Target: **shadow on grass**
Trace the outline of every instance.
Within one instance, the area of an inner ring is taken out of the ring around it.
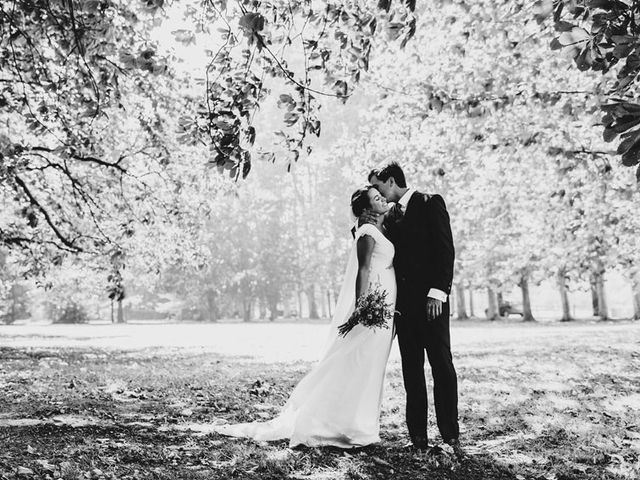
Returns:
[[[75,480],[208,479],[285,479],[334,480],[393,479],[626,480],[638,478],[640,410],[629,405],[639,394],[635,337],[624,330],[614,336],[568,329],[572,335],[555,344],[522,342],[509,349],[485,347],[482,339],[468,346],[456,358],[461,390],[460,412],[465,429],[462,439],[466,454],[460,457],[415,455],[405,450],[404,397],[399,362],[391,362],[388,371],[388,393],[382,418],[382,444],[348,451],[333,448],[288,450],[286,442],[259,443],[180,430],[187,422],[206,425],[221,419],[233,422],[260,419],[259,413],[275,414],[299,379],[313,366],[310,362],[252,363],[208,353],[195,353],[181,349],[130,351],[125,350],[0,348],[0,410],[16,418],[42,419],[47,424],[0,427],[0,479],[30,478],[27,474],[17,476],[20,467],[32,471],[31,478]],[[74,426],[55,424],[53,416],[61,414],[91,418],[96,425]],[[437,430],[430,412],[429,434],[434,436]],[[260,389],[253,388],[260,379]]]
[[[500,465],[492,460],[490,456],[464,455],[459,458],[448,454],[435,455],[417,454],[395,445],[378,445],[350,450],[329,447],[288,449],[286,442],[257,443],[246,440],[228,440],[215,435],[195,436],[178,431],[160,432],[154,428],[114,426],[92,426],[75,428],[47,424],[33,427],[0,428],[0,441],[7,448],[0,462],[0,468],[7,474],[17,472],[19,467],[29,469],[37,477],[63,478],[69,480],[92,478],[216,479],[233,478],[270,480],[293,479],[359,479],[388,478],[413,480],[417,478],[468,480],[494,479],[517,480],[517,475],[507,466]],[[10,458],[20,459],[19,463],[11,464]]]

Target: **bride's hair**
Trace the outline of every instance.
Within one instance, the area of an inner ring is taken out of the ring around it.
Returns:
[[[363,212],[367,208],[370,206],[370,200],[368,194],[369,190],[377,188],[373,185],[367,185],[360,188],[353,193],[351,197],[351,204],[352,212],[355,217],[359,217]]]

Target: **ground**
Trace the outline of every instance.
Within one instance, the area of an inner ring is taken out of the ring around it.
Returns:
[[[397,349],[391,354],[381,421],[382,443],[350,452],[333,448],[289,450],[285,441],[260,444],[247,440],[227,439],[209,431],[212,423],[271,418],[296,383],[310,368],[324,340],[325,324],[285,324],[17,326],[0,326],[0,478],[125,479],[387,479],[605,479],[640,479],[640,324],[636,322],[555,324],[456,322],[452,329],[455,362],[459,377],[460,409],[464,455],[457,457],[448,451],[433,457],[414,455],[403,448],[407,440],[403,417],[404,399]],[[440,441],[431,411],[430,442],[436,444]]]

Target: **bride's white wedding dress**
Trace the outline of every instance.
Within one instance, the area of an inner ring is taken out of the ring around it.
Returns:
[[[394,246],[374,225],[365,224],[357,230],[342,288],[339,297],[332,322],[327,349],[322,358],[294,389],[279,415],[270,421],[217,426],[214,431],[229,436],[246,437],[261,441],[275,440],[289,438],[291,447],[302,444],[313,447],[320,446],[333,446],[348,448],[367,445],[379,441],[379,421],[385,371],[393,337],[392,320],[388,320],[388,329],[379,328],[371,329],[358,325],[343,338],[337,333],[337,327],[348,319],[355,307],[355,286],[358,267],[356,248],[356,240],[364,235],[370,235],[375,241],[371,260],[370,285],[380,284],[387,293],[387,299],[395,308],[396,284],[393,266]]]

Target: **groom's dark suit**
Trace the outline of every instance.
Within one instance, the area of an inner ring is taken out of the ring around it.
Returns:
[[[427,439],[427,394],[424,367],[424,353],[426,349],[433,376],[435,407],[438,426],[444,441],[458,438],[459,432],[457,413],[457,379],[450,348],[449,315],[449,301],[443,304],[442,314],[438,318],[427,321],[427,294],[433,287],[449,295],[453,276],[454,248],[449,217],[443,198],[438,195],[428,195],[415,191],[411,196],[403,214],[388,226],[390,237],[396,248],[394,261],[397,283],[397,297],[396,308],[399,313],[396,320],[396,327],[401,355],[403,375],[407,398],[406,415],[409,432],[412,440]]]

